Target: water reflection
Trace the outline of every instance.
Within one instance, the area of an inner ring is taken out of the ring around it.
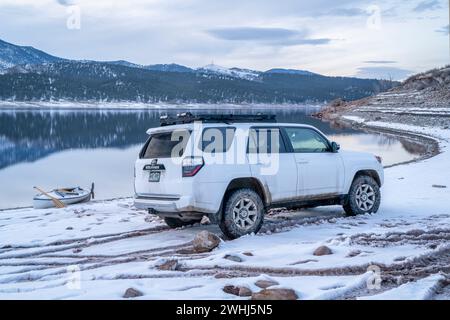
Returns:
[[[28,205],[33,194],[32,185],[39,185],[47,189],[57,186],[88,186],[92,180],[97,183],[97,195],[101,198],[133,195],[133,163],[141,144],[146,140],[146,129],[159,125],[159,117],[163,114],[173,114],[187,109],[155,109],[151,110],[48,110],[36,111],[32,110],[0,111],[0,208]],[[315,126],[340,144],[344,149],[371,152],[382,156],[387,164],[410,160],[422,151],[421,146],[404,140],[399,140],[387,135],[369,134],[349,128],[333,128],[329,124],[308,116],[316,108],[289,107],[269,108],[202,109],[188,110],[195,113],[233,113],[238,114],[264,112],[275,113],[279,122],[303,123]]]

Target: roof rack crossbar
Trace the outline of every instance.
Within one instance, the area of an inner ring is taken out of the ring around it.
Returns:
[[[226,123],[247,122],[276,122],[276,116],[272,114],[242,114],[238,115],[234,114],[200,114],[194,115],[189,112],[178,113],[175,117],[170,117],[166,115],[160,117],[160,125],[164,126],[180,124],[192,123],[196,121],[207,122],[222,122]]]

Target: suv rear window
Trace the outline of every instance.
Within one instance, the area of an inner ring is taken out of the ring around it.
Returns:
[[[186,130],[180,131],[180,130],[175,133],[174,131],[161,133],[152,134],[146,144],[142,153],[141,154],[141,158],[149,159],[152,158],[170,158],[172,155],[172,151],[176,146],[178,150],[176,156],[181,157],[185,150],[190,136],[190,132]]]

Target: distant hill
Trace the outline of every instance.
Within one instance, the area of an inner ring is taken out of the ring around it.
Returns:
[[[329,77],[302,70],[274,69],[264,72],[239,68],[226,68],[211,64],[201,68],[194,69],[176,64],[141,65],[122,60],[101,62],[68,60],[52,56],[34,48],[17,46],[1,41],[0,46],[0,100],[21,101],[49,101],[60,100],[83,101],[121,101],[181,103],[185,102],[200,103],[287,103],[322,102],[340,98],[352,100],[375,94],[390,89],[398,83],[388,81],[342,77]]]
[[[275,68],[273,69],[268,70],[264,73],[270,73],[287,74],[306,75],[312,75],[310,76],[318,75],[320,75],[319,74],[304,70],[287,69]]]
[[[28,64],[39,64],[59,61],[63,60],[63,59],[48,54],[32,47],[26,46],[19,46],[0,40],[0,70],[12,67],[17,65]]]
[[[171,63],[173,64],[160,64],[150,65],[144,66],[145,69],[150,70],[156,71],[171,72],[194,72],[194,69],[181,65]]]

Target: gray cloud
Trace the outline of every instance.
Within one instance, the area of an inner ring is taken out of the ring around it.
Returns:
[[[296,36],[300,33],[294,30],[279,28],[265,28],[245,27],[237,28],[225,28],[208,30],[210,31],[208,32],[217,38],[228,40],[273,40],[281,38],[288,38]]]
[[[389,60],[367,60],[369,61],[364,61],[364,63],[371,64],[392,64],[397,63],[397,61]]]
[[[402,80],[406,78],[414,72],[411,70],[393,67],[378,66],[376,67],[359,67],[357,72],[354,76],[361,78],[370,78],[383,79],[390,80],[388,79],[397,80]]]
[[[426,0],[419,3],[418,4],[413,10],[413,11],[418,12],[422,12],[426,11],[431,10],[441,9],[442,7],[439,0]]]
[[[441,33],[445,35],[449,35],[449,33],[450,25],[449,25],[442,27],[436,30],[435,31],[439,33]]]
[[[324,38],[309,38],[307,30],[296,30],[280,28],[268,28],[246,27],[236,27],[232,28],[220,28],[208,30],[207,32],[214,37],[221,40],[238,41],[248,41],[261,42],[274,45],[321,45],[329,43],[332,39]]]

